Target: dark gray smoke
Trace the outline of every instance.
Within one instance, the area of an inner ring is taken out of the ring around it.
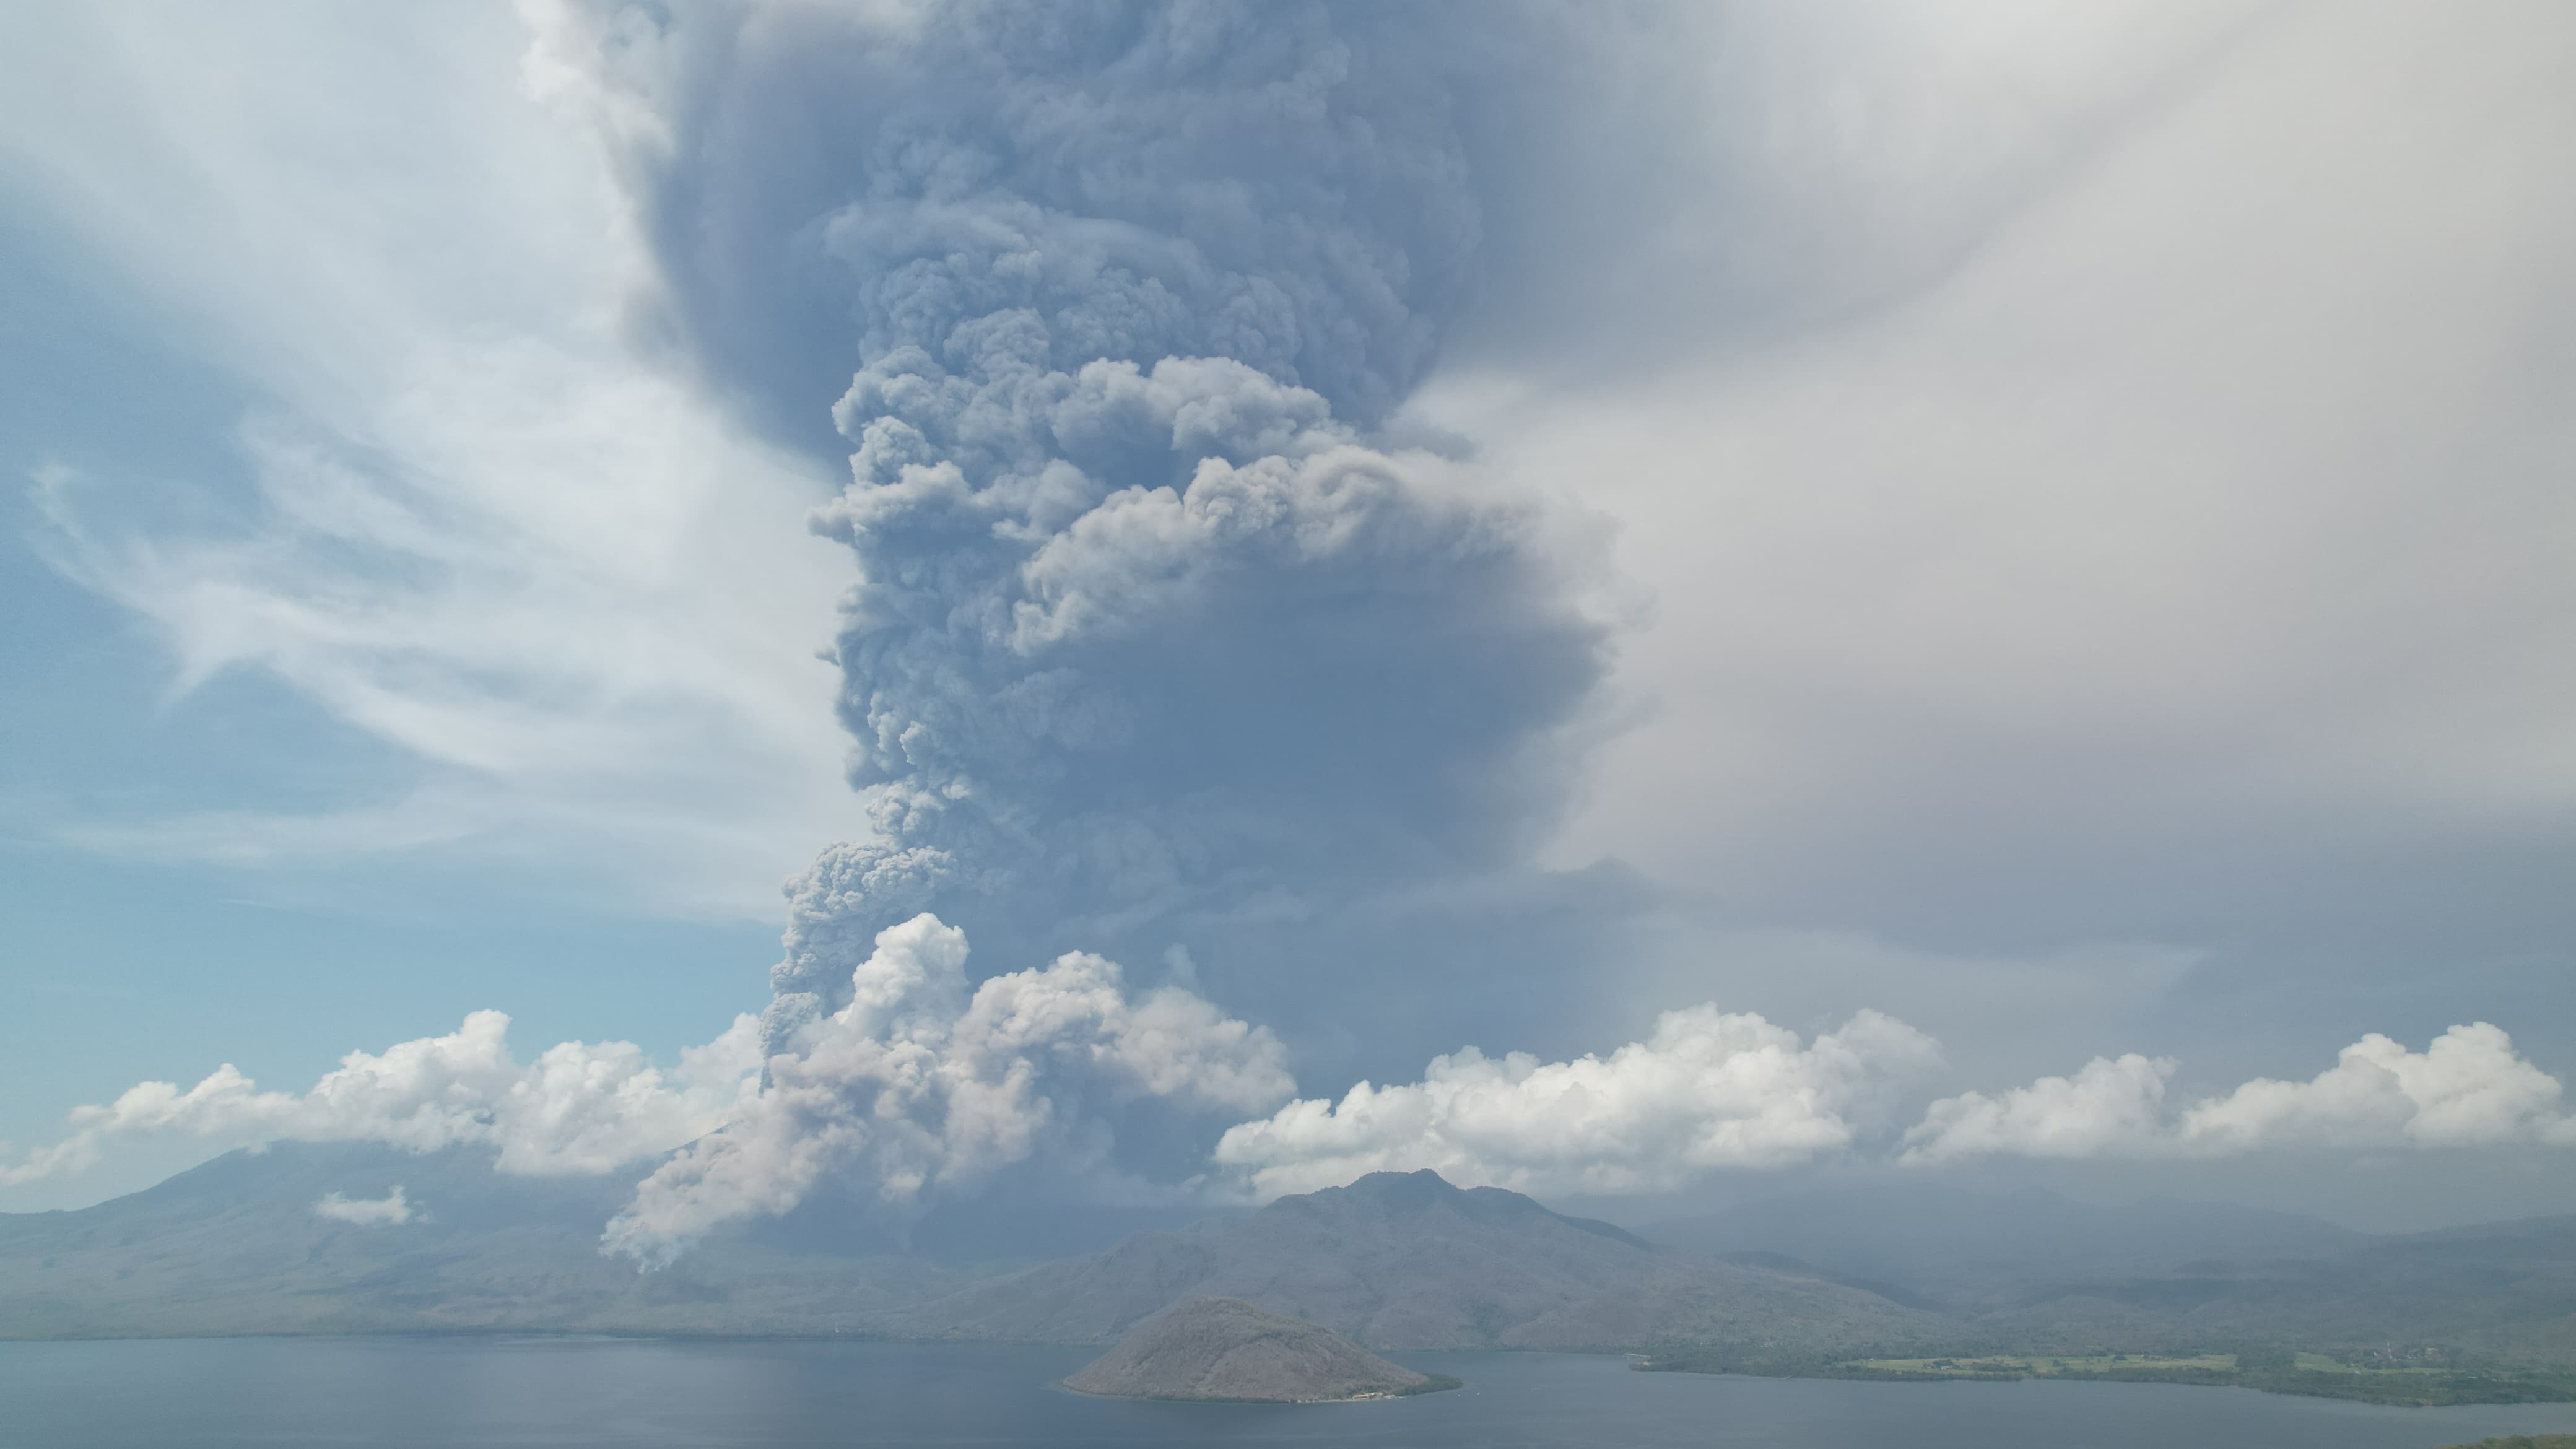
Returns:
[[[1443,328],[1475,296],[1484,204],[1468,132],[1559,22],[1518,8],[1126,3],[928,6],[876,21],[751,11],[610,33],[673,122],[653,213],[682,322],[713,369],[774,404],[809,370],[846,380],[830,416],[853,453],[851,486],[816,520],[859,564],[837,645],[855,784],[868,793],[875,838],[832,847],[792,889],[793,919],[763,1028],[771,1051],[794,1052],[845,1007],[881,933],[926,911],[966,931],[987,970],[1030,966],[1060,951],[1197,949],[1213,980],[1267,1010],[1330,983],[1402,977],[1409,921],[1561,896],[1525,860],[1567,798],[1575,730],[1607,661],[1605,628],[1580,605],[1594,553],[1583,529],[1455,456],[1400,444],[1384,425],[1437,358]]]
[[[942,7],[905,29],[844,39],[861,108],[839,121],[849,200],[800,228],[848,306],[861,364],[832,416],[856,449],[853,486],[821,522],[855,551],[863,574],[839,642],[856,783],[870,790],[879,838],[833,849],[795,890],[796,926],[769,1019],[774,1035],[837,1004],[875,932],[928,908],[1007,948],[1044,949],[1126,938],[1140,922],[1181,916],[1302,918],[1363,892],[1510,865],[1557,802],[1566,777],[1553,749],[1602,669],[1602,633],[1574,607],[1539,511],[1445,458],[1372,445],[1376,426],[1434,361],[1441,324],[1472,291],[1481,209],[1459,116],[1457,60],[1412,17],[1320,6]]]

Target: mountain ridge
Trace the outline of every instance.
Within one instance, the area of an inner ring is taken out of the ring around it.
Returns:
[[[1324,1325],[1364,1346],[1383,1349],[1540,1348],[1605,1350],[1672,1338],[1743,1334],[1791,1338],[1814,1348],[1928,1343],[1957,1332],[1956,1325],[1845,1285],[1706,1259],[1660,1247],[1610,1224],[1558,1214],[1522,1195],[1495,1188],[1462,1189],[1426,1172],[1370,1174],[1345,1187],[1280,1199],[1250,1215],[1135,1236],[1110,1249],[987,1280],[872,1322],[906,1336],[1102,1343],[1184,1295],[1239,1297],[1264,1309]]]
[[[1180,1298],[1210,1293],[1320,1324],[1373,1348],[1657,1349],[1676,1343],[1766,1343],[1802,1361],[1863,1352],[2155,1352],[2257,1343],[2374,1353],[2405,1344],[2509,1362],[2576,1361],[2576,1216],[2517,1220],[2378,1236],[2218,1204],[2092,1209],[2030,1194],[2000,1201],[1963,1193],[1762,1209],[1779,1233],[1708,1253],[1556,1210],[1501,1188],[1459,1188],[1430,1173],[1373,1174],[1346,1186],[1130,1234],[1088,1253],[957,1262],[905,1250],[956,1226],[935,1217],[909,1235],[811,1204],[811,1221],[730,1229],[651,1275],[599,1254],[598,1230],[646,1168],[599,1178],[513,1178],[471,1148],[415,1155],[382,1146],[286,1144],[223,1156],[134,1194],[81,1209],[0,1216],[0,1338],[481,1331],[813,1335],[1106,1344]],[[2163,1237],[2091,1254],[2086,1237],[2161,1221]],[[325,1199],[381,1204],[401,1185],[411,1214],[320,1213]],[[1116,1218],[1095,1216],[1078,1230],[1101,1235]],[[2018,1265],[2001,1257],[2018,1240],[2031,1246]]]

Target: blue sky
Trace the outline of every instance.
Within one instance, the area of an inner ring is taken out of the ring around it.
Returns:
[[[37,6],[1,23],[0,1209],[68,1205],[265,1135],[497,1144],[506,1167],[594,1171],[716,1130],[658,1176],[613,1239],[648,1260],[737,1215],[742,1202],[854,1184],[898,1211],[981,1191],[1223,1199],[1323,1184],[1373,1165],[1641,1206],[1767,1190],[1799,1173],[1939,1172],[2118,1196],[2159,1184],[2325,1209],[2368,1198],[2388,1222],[2444,1212],[2416,1163],[2476,1182],[2501,1211],[2563,1194],[2570,857],[2576,29],[2546,7],[1642,7],[1597,25],[1540,8],[468,7],[433,14]],[[231,1065],[285,1098],[213,1093],[66,1121],[133,1086]],[[877,1064],[907,1050],[941,1063],[935,1089],[902,1099]],[[508,1061],[468,1029],[468,1012],[513,1017]],[[1006,1001],[1057,1024],[1043,1040],[994,1025]]]

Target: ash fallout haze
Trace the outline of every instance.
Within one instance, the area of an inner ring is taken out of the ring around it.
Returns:
[[[1017,1255],[1066,1222],[1169,1223],[1422,1171],[1636,1227],[1800,1193],[2048,1190],[2108,1209],[2156,1194],[2253,1204],[2387,1233],[2565,1211],[2576,1175],[2576,11],[2542,4],[619,4],[504,7],[26,5],[0,18],[7,711],[0,715],[0,1212],[86,1208],[240,1147],[351,1144],[576,1191],[619,1273],[673,1273],[749,1233],[982,1234]],[[431,1170],[333,1185],[313,1211],[348,1234],[423,1232],[445,1212]]]

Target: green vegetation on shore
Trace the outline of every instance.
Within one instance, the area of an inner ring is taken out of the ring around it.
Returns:
[[[2264,1347],[2229,1352],[2165,1355],[2133,1354],[2059,1355],[1978,1354],[1935,1357],[1862,1357],[1833,1361],[1723,1345],[1680,1345],[1646,1356],[1634,1366],[1641,1370],[1921,1382],[2044,1378],[2245,1387],[2270,1392],[2408,1406],[2556,1402],[2576,1402],[2576,1374],[2562,1368],[2450,1363],[2442,1366],[2365,1367],[2324,1356]]]
[[[2483,1440],[2473,1444],[2448,1446],[2448,1449],[2576,1449],[2576,1433],[2567,1434],[2513,1435]]]

